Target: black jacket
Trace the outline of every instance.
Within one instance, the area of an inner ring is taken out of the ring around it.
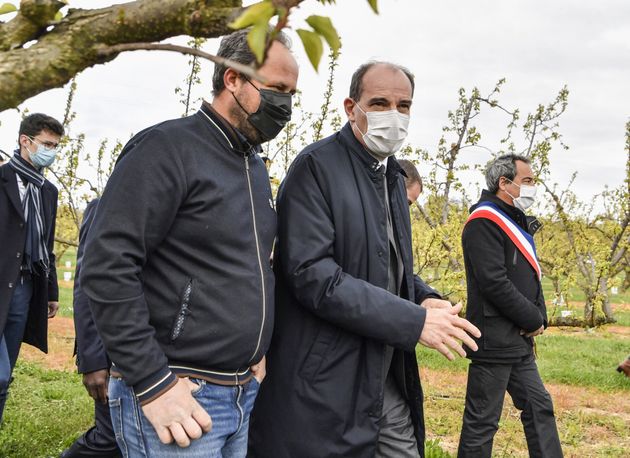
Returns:
[[[80,273],[87,235],[95,215],[99,200],[95,199],[88,203],[83,216],[83,220],[80,229],[73,294],[73,314],[75,329],[75,349],[78,372],[84,374],[110,368],[110,362],[105,351],[104,346],[96,327],[88,299],[81,286],[80,279]]]
[[[389,159],[386,173],[395,235],[403,257],[404,273],[401,298],[388,292],[388,243],[382,172],[376,170],[379,164],[363,149],[347,124],[340,132],[305,149],[293,163],[281,187],[278,199],[279,231],[274,263],[277,279],[275,328],[267,363],[267,377],[261,387],[250,423],[250,456],[272,458],[372,457],[375,453],[383,402],[385,343],[400,350],[392,363],[404,395],[408,400],[420,448],[423,448],[424,429],[422,411],[422,394],[414,350],[423,328],[426,310],[406,298],[417,298],[418,302],[437,294],[413,274],[413,266],[409,212],[401,169],[393,157]]]
[[[480,329],[482,336],[476,339],[479,349],[476,353],[467,348],[468,357],[472,359],[495,361],[505,361],[519,359],[531,353],[534,340],[520,335],[521,329],[530,332],[547,325],[546,308],[541,286],[536,273],[526,259],[509,238],[497,225],[488,219],[478,218],[466,224],[462,237],[463,250],[467,282],[467,293],[466,318]],[[516,208],[507,204],[493,194],[484,190],[478,203],[470,208],[471,213],[482,201],[489,201],[495,204],[515,222],[527,231],[526,215]]]
[[[140,401],[146,403],[175,383],[175,373],[205,378],[216,383],[230,384],[243,383],[251,377],[249,366],[259,361],[266,352],[272,332],[274,280],[269,261],[276,228],[276,218],[267,171],[255,148],[245,145],[240,135],[205,103],[199,112],[189,117],[164,122],[139,133],[126,145],[102,196],[87,241],[89,247],[84,256],[80,282],[89,299],[98,330],[116,370],[134,390]]]
[[[15,285],[18,280],[26,236],[26,226],[15,171],[7,164],[0,166],[0,244],[1,248],[0,253],[0,333],[4,330],[8,314],[9,303],[13,295]],[[41,198],[44,214],[44,229],[49,257],[50,271],[47,279],[42,275],[33,275],[33,295],[30,302],[28,318],[23,341],[47,353],[48,301],[58,301],[58,289],[54,248],[54,239],[56,219],[58,190],[46,179],[41,189]]]

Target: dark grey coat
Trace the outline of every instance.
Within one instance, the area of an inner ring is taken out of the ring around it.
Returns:
[[[267,377],[262,385],[250,424],[250,456],[275,458],[374,457],[379,432],[378,421],[381,415],[385,377],[384,362],[386,343],[399,350],[392,363],[402,392],[408,400],[419,445],[423,448],[424,431],[421,389],[414,350],[424,325],[426,310],[406,298],[417,298],[418,302],[437,294],[413,274],[409,211],[400,167],[393,157],[389,159],[386,175],[395,234],[402,254],[404,273],[401,298],[388,292],[388,244],[382,172],[377,171],[378,164],[354,137],[347,124],[340,132],[305,149],[293,163],[281,187],[278,198],[279,231],[274,263],[277,278],[276,299],[276,319],[271,347],[268,353]]]

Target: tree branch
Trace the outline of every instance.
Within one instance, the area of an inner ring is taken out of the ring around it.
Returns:
[[[27,42],[38,38],[45,30],[48,25],[53,22],[57,13],[65,4],[58,0],[22,0],[17,14],[13,19],[6,23],[0,23],[0,52],[20,47]]]
[[[251,78],[255,79],[263,84],[267,83],[266,79],[257,73],[254,68],[222,57],[213,55],[191,47],[168,44],[144,43],[129,43],[112,46],[105,46],[97,48],[98,55],[102,57],[107,57],[113,54],[116,55],[124,51],[145,50],[153,50],[170,51],[201,57],[220,65],[230,67]]]
[[[105,47],[128,43],[157,42],[174,36],[185,35],[210,38],[222,36],[232,31],[227,25],[241,10],[241,0],[137,0],[129,3],[91,10],[73,9],[49,31],[45,30],[48,22],[40,27],[36,34],[40,34],[38,41],[28,48],[15,48],[0,53],[0,111],[16,107],[26,99],[52,88],[61,87],[86,68],[112,60],[117,54],[109,54],[105,57],[97,52]],[[13,45],[21,40],[11,39]]]
[[[57,237],[55,237],[55,242],[68,246],[77,247],[78,249],[78,242],[74,241],[67,240]]]

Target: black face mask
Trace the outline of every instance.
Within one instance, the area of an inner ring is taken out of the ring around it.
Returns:
[[[292,94],[265,89],[258,89],[248,78],[247,80],[260,94],[260,104],[258,110],[251,114],[247,112],[236,98],[232,92],[232,94],[240,108],[248,115],[248,120],[260,133],[263,141],[273,140],[290,120],[292,111]]]

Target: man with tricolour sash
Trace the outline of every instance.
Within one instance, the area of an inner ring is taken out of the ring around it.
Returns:
[[[466,318],[481,330],[481,337],[476,340],[478,351],[466,350],[470,360],[465,408],[458,457],[491,457],[493,438],[497,430],[506,390],[510,395],[515,405],[520,411],[530,457],[561,457],[562,453],[551,398],[544,386],[537,368],[534,351],[534,337],[543,333],[547,325],[547,317],[541,282],[542,272],[537,258],[533,235],[540,225],[536,219],[526,217],[524,211],[534,203],[536,192],[532,170],[527,157],[510,154],[499,157],[492,161],[486,169],[487,190],[483,190],[478,203],[473,205],[462,235],[462,241],[467,280],[467,305]]]

